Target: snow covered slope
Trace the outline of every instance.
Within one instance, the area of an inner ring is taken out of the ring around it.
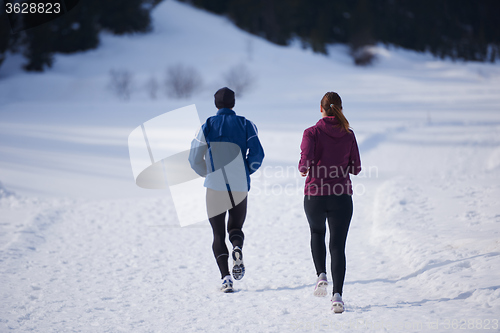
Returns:
[[[332,45],[329,57],[295,47],[279,47],[237,29],[228,20],[174,1],[166,0],[153,12],[155,29],[151,34],[120,37],[103,35],[100,49],[74,55],[57,55],[54,68],[43,74],[25,73],[13,67],[21,59],[11,56],[0,70],[0,202],[0,331],[71,332],[212,332],[409,331],[500,331],[500,211],[497,203],[500,196],[500,69],[498,65],[441,61],[426,55],[378,47],[379,61],[374,67],[354,68],[343,47]],[[230,67],[244,63],[255,77],[254,88],[236,101],[235,111],[256,122],[266,155],[262,170],[254,175],[245,230],[246,277],[235,284],[236,294],[220,294],[218,271],[211,252],[211,232],[208,222],[180,228],[168,191],[145,190],[135,187],[128,157],[127,135],[141,123],[170,110],[195,103],[202,120],[215,112],[212,93],[224,84],[223,75]],[[309,232],[302,206],[303,179],[296,172],[302,131],[319,120],[319,102],[325,91],[337,91],[343,98],[344,110],[358,138],[364,172],[353,179],[355,211],[347,243],[347,271],[344,295],[347,312],[336,316],[329,312],[329,298],[312,297],[315,275],[309,247]],[[161,83],[168,67],[179,63],[197,68],[205,85],[192,99],[174,100],[162,94],[155,100],[150,99],[145,85],[153,76]],[[109,70],[122,68],[134,74],[134,89],[128,102],[119,99],[109,88]]]

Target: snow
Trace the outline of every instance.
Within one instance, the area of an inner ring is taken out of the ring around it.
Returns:
[[[12,55],[0,69],[0,319],[0,331],[71,332],[210,332],[411,331],[499,331],[500,295],[500,213],[497,202],[500,195],[500,67],[496,64],[464,63],[438,60],[429,55],[377,46],[378,61],[373,67],[354,67],[343,46],[331,46],[327,57],[296,46],[280,47],[238,29],[225,18],[170,0],[158,5],[153,14],[155,30],[150,34],[119,37],[103,34],[101,48],[73,55],[57,55],[52,69],[43,74],[25,73],[15,68],[22,60]],[[201,120],[215,113],[213,94],[223,83],[223,75],[229,67],[244,63],[256,77],[254,88],[236,101],[235,111],[256,122],[266,155],[262,169],[253,176],[245,227],[245,278],[235,283],[236,294],[219,293],[219,274],[211,250],[211,231],[208,221],[180,228],[169,191],[144,190],[135,186],[126,143],[130,131],[151,118],[190,104],[196,104]],[[326,91],[336,90],[343,98],[345,113],[357,135],[364,171],[354,179],[354,214],[347,242],[347,270],[344,297],[347,311],[340,316],[330,313],[329,298],[312,297],[315,275],[309,247],[309,232],[302,205],[303,180],[296,171],[302,131],[319,120],[319,101]],[[192,98],[179,101],[161,95],[152,101],[143,85],[153,76],[161,83],[167,67],[180,63],[195,67],[204,79],[204,88]],[[134,76],[134,89],[129,102],[121,100],[108,88],[110,69],[128,69]]]

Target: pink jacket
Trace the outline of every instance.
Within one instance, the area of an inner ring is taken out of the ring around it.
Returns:
[[[300,172],[304,173],[309,170],[306,180],[304,194],[314,196],[352,194],[352,187],[349,175],[350,173],[356,175],[361,171],[361,165],[358,147],[355,136],[353,132],[347,132],[339,127],[338,120],[334,117],[323,117],[313,126],[304,131],[301,147],[301,156],[298,167]]]

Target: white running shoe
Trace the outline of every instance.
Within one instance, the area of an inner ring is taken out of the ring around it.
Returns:
[[[245,273],[245,267],[243,263],[243,257],[241,247],[235,246],[232,252],[233,263],[232,274],[234,279],[237,280],[241,280],[243,277]]]
[[[342,296],[338,293],[335,293],[332,298],[332,308],[331,308],[334,313],[342,313],[344,310],[344,304],[342,300]]]
[[[225,293],[230,293],[234,291],[233,286],[233,282],[230,275],[228,275],[223,278],[222,283],[221,291]]]
[[[326,274],[324,273],[320,273],[320,275],[318,276],[316,285],[314,290],[313,295],[319,297],[323,297],[327,295],[327,288],[328,284]]]

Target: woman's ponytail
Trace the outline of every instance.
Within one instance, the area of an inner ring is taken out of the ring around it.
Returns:
[[[333,92],[327,92],[323,97],[321,101],[321,105],[324,111],[326,112],[327,116],[332,116],[336,117],[339,122],[340,127],[346,131],[350,133],[350,126],[348,121],[344,115],[342,111],[342,101],[340,97],[337,93]]]

